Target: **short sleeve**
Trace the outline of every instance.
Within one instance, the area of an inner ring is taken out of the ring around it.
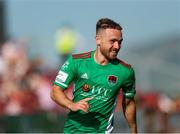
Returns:
[[[67,60],[62,66],[59,71],[56,77],[54,82],[52,83],[54,84],[61,87],[61,88],[66,89],[67,89],[67,88],[72,81],[73,81],[75,74],[74,62],[72,58],[72,56],[70,56]]]
[[[123,83],[122,89],[123,93],[123,97],[124,96],[127,98],[133,98],[134,97],[136,93],[135,86],[135,73],[133,68],[130,68],[130,69],[124,82]]]

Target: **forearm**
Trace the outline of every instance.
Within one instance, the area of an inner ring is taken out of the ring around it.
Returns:
[[[86,98],[81,100],[77,102],[74,102],[67,97],[64,93],[63,89],[62,89],[59,87],[55,85],[54,84],[51,92],[51,96],[52,100],[53,100],[59,105],[68,109],[72,111],[76,111],[81,110],[87,113],[89,108],[89,106],[88,101],[92,99],[93,98]]]
[[[125,101],[123,105],[124,113],[125,117],[131,130],[131,133],[137,133],[137,129],[136,116],[136,107],[135,100],[126,100],[126,103]]]
[[[51,96],[52,100],[53,100],[59,105],[65,108],[70,109],[71,109],[71,106],[73,103],[74,102],[67,97],[62,89],[58,89],[60,88],[55,85],[54,84],[51,92]]]

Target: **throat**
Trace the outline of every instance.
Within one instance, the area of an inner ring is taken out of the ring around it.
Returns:
[[[94,59],[97,64],[103,65],[107,65],[109,62],[109,60],[105,58],[105,56],[100,53],[100,52],[96,50],[94,54]]]

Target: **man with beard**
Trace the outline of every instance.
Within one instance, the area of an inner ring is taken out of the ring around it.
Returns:
[[[121,89],[123,93],[123,100],[122,102],[124,114],[130,128],[131,133],[137,133],[136,114],[136,106],[134,98],[136,92],[135,89],[135,76],[133,68],[128,64],[117,58],[118,53],[121,47],[122,39],[122,27],[117,23],[110,19],[106,18],[103,18],[97,21],[96,28],[96,42],[97,46],[95,51],[87,52],[88,53],[77,54],[70,56],[60,69],[53,84],[52,92],[51,93],[51,97],[57,104],[70,110],[68,117],[65,123],[64,129],[64,133],[108,133],[112,132],[113,128],[114,109],[116,104],[116,99],[118,94]],[[71,82],[75,83],[74,84],[73,95],[73,99],[71,100],[64,94],[64,90],[66,90]]]

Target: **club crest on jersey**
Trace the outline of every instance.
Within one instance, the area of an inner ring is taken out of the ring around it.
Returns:
[[[117,82],[117,77],[113,75],[109,75],[111,76],[108,76],[108,83],[110,86],[114,86]]]
[[[82,88],[84,92],[86,92],[90,91],[90,85],[89,85],[85,83]]]

